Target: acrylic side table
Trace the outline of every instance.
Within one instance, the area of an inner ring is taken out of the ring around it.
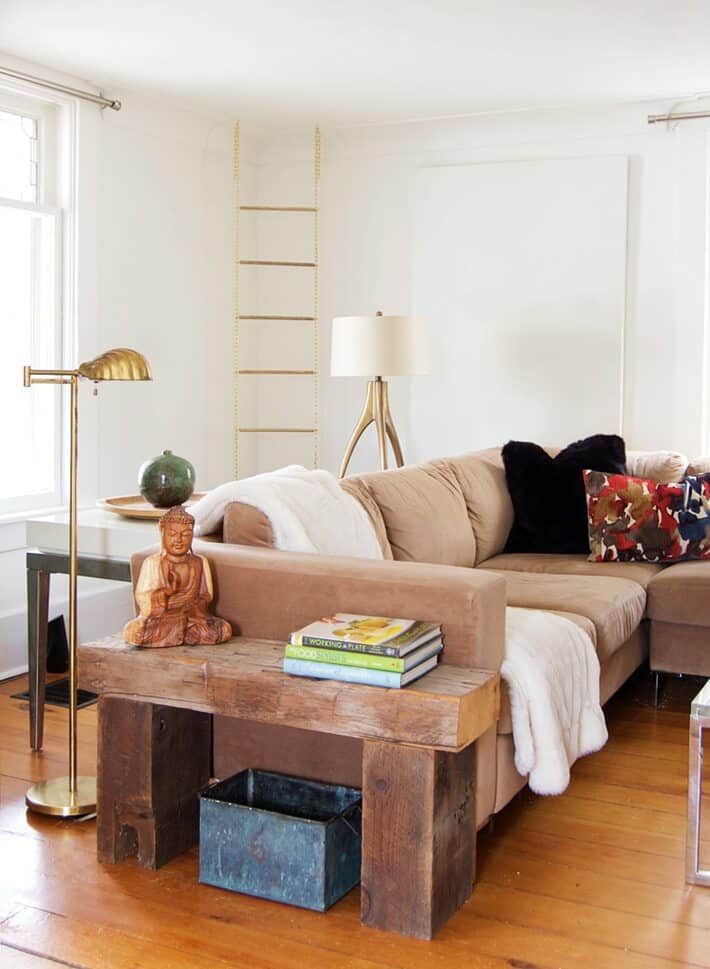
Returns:
[[[691,702],[689,734],[689,770],[688,793],[688,811],[686,853],[686,883],[710,886],[710,869],[700,868],[700,839],[703,769],[703,733],[710,728],[710,679]]]

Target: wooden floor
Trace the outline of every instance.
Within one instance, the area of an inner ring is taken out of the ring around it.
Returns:
[[[55,821],[25,814],[23,797],[29,781],[65,773],[66,712],[48,706],[45,752],[32,756],[27,745],[27,705],[8,696],[24,686],[22,681],[0,683],[0,966],[4,969],[37,969],[59,965],[97,969],[223,969],[227,966],[278,969],[443,969],[661,969],[684,966],[710,967],[710,889],[686,887],[683,868],[687,770],[687,709],[698,682],[670,680],[662,708],[656,711],[647,704],[647,679],[629,685],[607,708],[611,739],[603,751],[576,764],[568,793],[548,800],[523,793],[497,818],[493,831],[480,834],[479,880],[471,899],[431,944],[360,927],[356,889],[324,916],[197,885],[197,850],[152,873],[131,862],[115,867],[99,866],[95,859],[95,822]],[[93,771],[96,707],[80,711],[80,770]]]

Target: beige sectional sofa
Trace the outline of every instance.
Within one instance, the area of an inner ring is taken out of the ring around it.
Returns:
[[[710,563],[679,564],[668,567],[639,563],[591,563],[582,555],[505,554],[503,550],[514,517],[499,448],[406,468],[347,478],[341,485],[361,502],[373,521],[383,552],[383,561],[289,553],[274,550],[269,520],[253,508],[235,502],[226,509],[222,545],[195,543],[212,562],[216,591],[216,608],[242,635],[285,639],[290,631],[325,613],[339,611],[396,615],[442,621],[445,639],[442,663],[498,669],[503,657],[505,604],[563,613],[587,631],[595,643],[601,666],[601,698],[604,703],[647,657],[650,643],[653,669],[710,674]],[[218,777],[249,765],[353,784],[360,784],[361,744],[356,741],[215,718],[215,770]],[[509,706],[505,691],[498,725],[477,742],[477,822],[479,827],[513,797],[527,781],[515,771]]]

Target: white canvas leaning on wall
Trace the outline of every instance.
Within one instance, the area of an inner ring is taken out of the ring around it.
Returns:
[[[410,461],[500,444],[511,439],[563,444],[595,432],[622,432],[628,158],[617,156],[435,167],[417,170],[412,180],[411,311],[427,320],[432,341],[432,375],[411,380]]]

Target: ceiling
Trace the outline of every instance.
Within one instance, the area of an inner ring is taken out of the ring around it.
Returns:
[[[0,0],[0,51],[96,83],[112,96],[138,89],[156,96],[179,98],[185,108],[216,117],[235,117],[264,121],[317,121],[325,125],[371,123],[484,112],[678,96],[710,90],[710,2],[702,0],[416,0],[110,0]]]

